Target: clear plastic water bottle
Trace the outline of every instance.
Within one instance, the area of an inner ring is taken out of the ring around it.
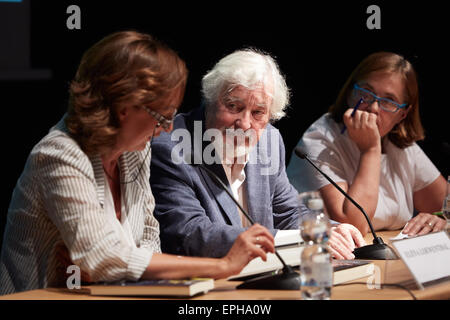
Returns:
[[[312,212],[303,218],[300,227],[302,237],[305,242],[305,247],[302,252],[301,257],[300,273],[301,279],[301,291],[302,299],[309,300],[326,300],[330,299],[333,279],[332,257],[327,244],[330,232],[330,225],[328,217],[323,212],[323,204],[322,199],[315,199],[307,200],[307,205]]]

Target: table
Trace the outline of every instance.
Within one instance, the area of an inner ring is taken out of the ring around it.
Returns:
[[[224,279],[216,281],[214,290],[204,295],[193,297],[188,300],[296,300],[301,299],[300,291],[280,290],[236,290],[235,288],[240,282],[228,281]],[[377,288],[370,289],[367,284],[368,277],[349,282],[358,284],[333,287],[331,300],[409,300],[414,299],[407,290],[396,287],[392,287],[376,289]],[[113,297],[91,296],[87,292],[82,290],[76,292],[63,288],[48,288],[43,289],[28,291],[4,296],[0,296],[0,300],[124,300],[147,299],[158,299],[153,297]],[[418,299],[450,299],[450,282],[439,285],[422,290],[415,288],[411,289],[412,294]],[[385,231],[378,233],[386,243],[390,243],[389,238],[393,237],[399,233],[399,231]],[[374,264],[380,268],[381,274],[384,274],[388,261],[374,261]],[[366,242],[371,244],[372,240],[370,232],[366,237]]]

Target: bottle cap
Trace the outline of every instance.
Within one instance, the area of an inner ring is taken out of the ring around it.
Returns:
[[[314,210],[322,210],[323,208],[323,200],[320,198],[312,198],[307,201],[307,205],[309,209]]]

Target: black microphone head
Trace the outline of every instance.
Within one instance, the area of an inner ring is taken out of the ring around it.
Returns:
[[[301,147],[296,147],[294,150],[295,153],[299,158],[304,159],[307,157],[306,151],[305,153]]]

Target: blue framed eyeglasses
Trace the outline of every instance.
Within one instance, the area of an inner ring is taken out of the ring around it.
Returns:
[[[171,119],[168,119],[159,113],[145,106],[143,106],[141,107],[158,121],[158,122],[156,126],[157,128],[161,126],[166,130],[169,129],[177,112],[177,110],[176,109]]]
[[[355,91],[354,92],[358,100],[361,99],[368,105],[372,104],[375,101],[377,101],[381,109],[382,109],[388,112],[394,113],[403,108],[407,107],[408,103],[400,104],[390,99],[384,98],[379,97],[372,92],[366,89],[360,87],[355,83],[353,87]]]

